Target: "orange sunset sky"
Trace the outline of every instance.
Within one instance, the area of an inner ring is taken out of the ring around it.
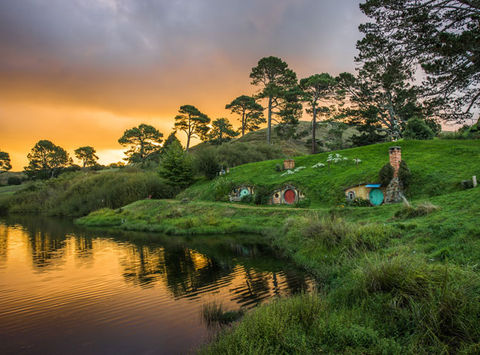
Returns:
[[[354,70],[355,42],[361,37],[356,27],[365,20],[358,7],[359,1],[348,0],[69,0],[1,0],[0,6],[0,149],[11,154],[13,171],[21,171],[27,162],[26,155],[39,139],[48,139],[68,150],[72,157],[74,148],[86,145],[95,147],[103,165],[123,159],[123,149],[117,141],[125,129],[144,123],[153,125],[167,136],[172,130],[174,117],[180,105],[193,104],[212,118],[227,117],[236,125],[235,119],[223,107],[238,95],[255,93],[255,88],[250,85],[249,72],[261,57],[273,55],[281,57],[301,78],[315,73],[328,72],[332,74]],[[179,132],[178,137],[183,140],[183,133]]]

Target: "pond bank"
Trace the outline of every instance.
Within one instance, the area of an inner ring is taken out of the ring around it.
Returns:
[[[385,206],[377,208],[338,208],[310,210],[268,207],[264,208],[237,206],[229,204],[198,202],[183,204],[179,201],[140,201],[118,210],[101,210],[79,220],[81,225],[159,231],[175,234],[199,234],[212,231],[218,233],[243,232],[258,233],[299,265],[312,272],[322,287],[320,294],[282,299],[248,313],[239,325],[224,333],[210,345],[202,349],[203,352],[223,354],[234,353],[312,352],[385,353],[432,353],[453,352],[474,353],[480,351],[480,330],[477,323],[480,318],[480,283],[478,266],[480,262],[480,232],[478,227],[480,188],[433,197],[428,204],[417,201],[409,208],[399,205]]]

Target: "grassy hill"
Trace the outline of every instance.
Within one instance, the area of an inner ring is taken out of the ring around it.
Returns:
[[[347,148],[351,146],[349,140],[351,136],[358,132],[356,128],[337,122],[321,122],[317,124],[316,133],[316,138],[321,141],[320,151],[328,151],[336,149]],[[281,150],[286,157],[298,156],[310,153],[311,136],[312,132],[311,122],[307,121],[300,121],[296,131],[296,138],[287,140],[281,139],[276,133],[275,129],[272,130],[272,143]],[[229,145],[235,145],[239,143],[247,143],[251,145],[261,145],[266,143],[266,128],[247,133],[244,137],[240,137],[235,139],[225,144]],[[211,145],[207,143],[201,143],[191,148],[192,153]]]
[[[228,177],[199,182],[181,195],[198,199],[194,201],[148,200],[138,201],[119,209],[101,209],[78,221],[85,226],[150,231],[173,234],[255,233],[283,252],[285,256],[314,274],[320,287],[318,294],[296,296],[280,299],[247,313],[239,324],[224,331],[200,352],[211,354],[325,353],[366,354],[480,354],[480,268],[480,230],[477,225],[480,215],[480,187],[463,191],[459,181],[480,173],[480,141],[398,141],[414,177],[409,193],[413,206],[395,204],[364,208],[343,206],[336,203],[343,200],[343,187],[360,182],[375,180],[380,167],[388,161],[388,148],[393,144],[382,144],[340,151],[348,159],[331,167],[312,168],[313,163],[324,162],[329,154],[295,157],[297,165],[306,167],[292,175],[281,176],[274,166],[282,160],[247,164],[233,169]],[[273,186],[291,181],[302,187],[317,207],[308,209],[283,206],[267,207],[209,201],[224,187],[243,182]],[[363,159],[358,166],[352,162],[352,158]]]
[[[480,140],[434,140],[430,141],[402,141],[394,143],[385,143],[337,151],[335,152],[349,159],[338,163],[333,163],[328,168],[328,152],[314,155],[308,155],[295,157],[296,166],[305,168],[291,175],[276,170],[276,166],[283,163],[282,159],[247,164],[233,168],[227,176],[211,181],[200,181],[182,193],[181,197],[201,200],[212,201],[219,198],[218,189],[224,186],[244,184],[263,185],[272,189],[290,183],[300,188],[315,206],[331,206],[344,201],[343,189],[355,184],[378,181],[378,173],[382,166],[389,161],[388,150],[390,146],[397,145],[402,147],[402,159],[406,161],[412,173],[412,183],[407,193],[407,197],[414,199],[427,198],[455,191],[461,190],[461,180],[469,179],[474,175],[480,176]],[[325,167],[315,168],[311,167],[318,163],[324,163]],[[360,159],[362,163],[355,164],[353,159]]]

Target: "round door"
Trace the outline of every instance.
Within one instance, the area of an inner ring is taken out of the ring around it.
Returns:
[[[241,189],[240,193],[240,197],[242,198],[246,196],[250,195],[250,191],[246,188],[242,188],[244,189]]]
[[[384,197],[383,192],[379,189],[372,189],[369,194],[369,199],[371,204],[375,206],[381,205],[383,203]]]
[[[289,189],[285,191],[284,195],[284,199],[287,204],[291,204],[295,203],[296,194],[294,190],[290,189]]]

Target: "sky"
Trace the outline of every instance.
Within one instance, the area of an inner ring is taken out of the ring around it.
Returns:
[[[88,144],[96,148],[102,164],[121,161],[125,149],[117,143],[125,130],[141,123],[151,124],[167,136],[172,130],[175,116],[180,105],[193,104],[212,118],[227,117],[236,125],[236,118],[224,109],[225,105],[241,94],[253,94],[257,89],[250,84],[249,74],[260,58],[271,55],[280,57],[302,78],[313,74],[325,72],[335,75],[341,72],[354,70],[355,42],[361,38],[357,25],[367,20],[359,11],[359,0],[0,0],[0,149],[10,154],[14,171],[20,171],[27,163],[27,154],[38,140],[47,139],[64,148],[73,156],[74,149]],[[184,134],[180,131],[177,136],[184,141]]]

